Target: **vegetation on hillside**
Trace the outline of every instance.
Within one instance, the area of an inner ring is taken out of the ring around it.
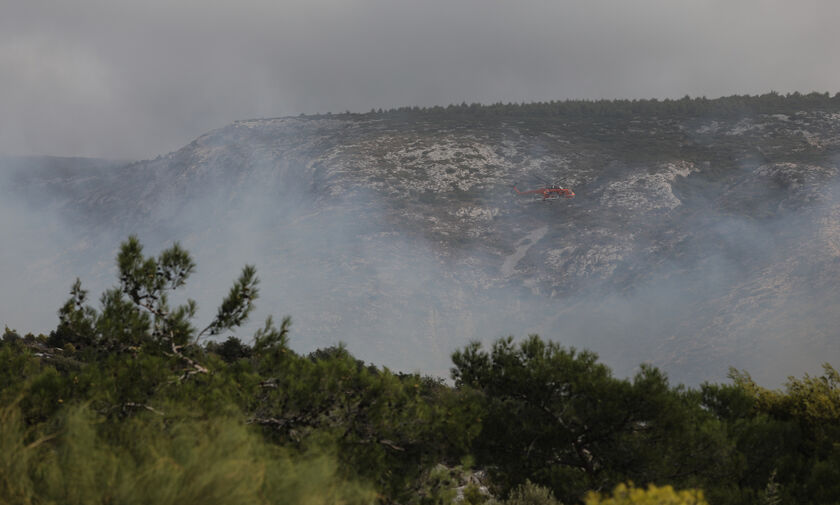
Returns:
[[[137,238],[125,241],[117,257],[118,285],[102,294],[98,308],[91,305],[79,281],[73,285],[70,299],[59,310],[59,325],[48,335],[24,335],[7,328],[0,344],[0,502],[12,504],[69,503],[238,504],[268,503],[543,504],[713,504],[840,503],[840,374],[827,364],[823,376],[791,379],[783,391],[762,389],[746,373],[733,371],[731,384],[705,384],[696,389],[671,385],[662,371],[644,365],[633,379],[618,379],[592,352],[570,349],[534,335],[520,342],[501,338],[488,349],[474,342],[453,354],[452,385],[433,377],[395,372],[356,360],[342,345],[301,355],[288,348],[289,319],[275,325],[270,319],[247,343],[233,334],[248,317],[259,292],[255,267],[246,266],[211,321],[197,325],[195,302],[171,306],[171,292],[183,288],[195,266],[189,254],[176,244],[155,257],[146,256]]]
[[[622,118],[637,116],[651,116],[664,118],[695,117],[702,116],[729,117],[756,114],[766,114],[795,113],[799,111],[821,109],[831,111],[840,111],[840,91],[832,95],[827,92],[802,93],[798,92],[783,94],[772,91],[759,95],[736,95],[714,98],[685,96],[677,99],[636,99],[556,100],[544,102],[482,104],[478,103],[466,103],[427,107],[403,107],[384,110],[372,110],[367,114],[388,116],[455,117],[461,116],[484,117],[558,117],[573,118],[578,117],[591,118],[595,117]]]

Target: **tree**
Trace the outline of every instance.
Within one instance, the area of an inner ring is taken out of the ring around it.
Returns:
[[[249,422],[264,427],[267,435],[278,443],[303,446],[314,443],[333,445],[337,450],[339,459],[349,474],[375,484],[380,491],[400,502],[409,502],[416,491],[415,484],[425,471],[443,461],[457,461],[464,455],[474,433],[469,422],[477,417],[474,401],[467,395],[460,395],[442,383],[412,374],[398,374],[363,363],[355,358],[341,345],[315,351],[308,356],[299,356],[286,351],[279,360],[269,352],[267,362],[263,363],[264,353],[255,344],[253,362],[261,374],[261,381],[253,394]]]
[[[806,375],[800,379],[790,377],[783,390],[771,390],[758,386],[747,373],[732,370],[730,374],[735,388],[739,388],[749,400],[750,411],[746,421],[732,422],[738,442],[748,459],[747,467],[752,471],[752,486],[758,488],[771,479],[780,490],[775,491],[796,503],[840,503],[840,373],[826,362],[823,366],[823,375],[816,377]],[[762,454],[757,462],[754,453]]]
[[[724,434],[712,417],[701,410],[697,399],[679,389],[671,389],[664,375],[655,368],[644,366],[632,381],[615,379],[593,352],[564,348],[533,335],[518,345],[510,338],[497,340],[489,353],[476,342],[454,354],[452,375],[457,387],[478,389],[483,395],[485,410],[476,449],[479,464],[487,465],[504,492],[528,480],[550,487],[562,502],[579,501],[587,490],[608,488],[627,480],[672,482],[707,475],[727,460],[727,445]]]
[[[171,307],[169,301],[170,293],[183,287],[195,268],[192,258],[177,242],[156,257],[146,257],[137,237],[131,236],[121,246],[117,258],[119,285],[106,291],[100,298],[101,311],[87,305],[87,292],[81,288],[81,282],[77,279],[71,289],[71,297],[59,311],[59,327],[51,334],[49,342],[57,347],[70,343],[77,348],[111,352],[143,349],[148,352],[175,356],[184,366],[182,370],[185,376],[208,371],[195,358],[200,349],[198,345],[202,337],[214,335],[239,326],[248,318],[258,294],[255,266],[246,265],[218,309],[215,318],[199,332],[192,324],[198,305],[191,299],[176,307]]]

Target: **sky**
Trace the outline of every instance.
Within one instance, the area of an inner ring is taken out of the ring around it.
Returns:
[[[179,148],[201,134],[239,119],[348,111],[365,112],[373,108],[574,99],[716,96],[778,92],[840,92],[840,2],[833,0],[469,0],[75,0],[0,0],[0,154],[82,156],[137,160],[154,157]]]

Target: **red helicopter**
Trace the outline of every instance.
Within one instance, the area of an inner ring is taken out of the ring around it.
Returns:
[[[516,193],[521,195],[530,194],[542,194],[542,201],[562,198],[574,198],[575,194],[571,189],[562,187],[555,184],[549,184],[542,179],[539,179],[547,185],[543,188],[531,190],[521,191],[514,185],[514,189]]]

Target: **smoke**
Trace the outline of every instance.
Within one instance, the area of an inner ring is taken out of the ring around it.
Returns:
[[[777,386],[788,375],[817,371],[819,363],[840,358],[835,327],[840,327],[834,305],[840,246],[840,216],[833,165],[791,168],[781,164],[746,163],[723,184],[706,166],[663,180],[663,168],[616,163],[599,170],[571,170],[570,154],[551,150],[552,143],[535,141],[534,152],[500,176],[490,176],[464,194],[461,207],[438,207],[433,192],[390,194],[381,186],[360,183],[353,178],[366,167],[344,166],[354,158],[313,147],[309,132],[303,126],[259,133],[290,146],[281,150],[233,127],[206,135],[183,150],[152,161],[125,166],[79,166],[65,172],[32,169],[44,161],[3,161],[0,230],[7,239],[0,265],[3,282],[0,322],[24,331],[47,332],[57,324],[55,313],[77,275],[95,300],[102,290],[116,283],[114,259],[119,242],[134,232],[152,255],[178,240],[193,254],[198,269],[174,302],[190,296],[200,304],[196,325],[207,324],[244,264],[257,265],[261,294],[250,322],[236,335],[246,340],[268,315],[293,317],[291,344],[300,353],[343,342],[359,359],[395,369],[447,376],[451,352],[471,341],[536,333],[571,347],[594,349],[618,376],[631,376],[641,362],[661,366],[675,382],[723,381],[730,365],[747,370],[764,383]],[[532,173],[574,185],[578,198],[550,203],[520,201],[511,194],[510,185]],[[616,197],[615,183],[630,193]]]
[[[832,164],[823,167],[799,165],[790,170],[811,180],[808,184],[789,186],[784,180],[785,163],[763,165],[745,164],[726,192],[719,186],[700,191],[691,186],[704,185],[702,171],[676,181],[674,187],[682,205],[659,219],[649,213],[632,214],[619,225],[630,230],[663,229],[660,236],[636,236],[620,264],[642,271],[642,275],[624,277],[617,275],[587,283],[576,293],[562,297],[557,317],[540,331],[566,343],[595,350],[620,375],[630,375],[639,363],[648,362],[665,369],[674,381],[693,384],[705,380],[724,380],[730,367],[745,369],[762,382],[776,387],[790,375],[818,372],[820,363],[840,359],[837,328],[840,324],[836,309],[838,290],[833,280],[838,273],[838,184]],[[674,235],[663,256],[655,245]],[[588,226],[615,229],[615,225],[601,221]],[[616,280],[633,279],[629,284],[616,285]]]
[[[0,255],[0,323],[23,332],[48,333],[57,323],[56,311],[69,295],[69,288],[77,276],[84,278],[88,287],[96,288],[92,293],[94,301],[98,292],[108,284],[103,284],[103,273],[113,273],[113,262],[102,257],[116,251],[116,242],[100,241],[84,226],[74,226],[61,216],[61,209],[50,196],[50,178],[40,179],[57,165],[72,169],[72,165],[85,165],[85,160],[37,158],[12,158],[0,157],[0,235],[3,239]],[[61,170],[55,170],[51,178],[61,178]],[[41,181],[40,186],[32,188],[31,181]],[[94,171],[99,163],[89,169]]]
[[[820,362],[839,358],[833,328],[840,327],[832,302],[837,293],[832,283],[814,284],[835,261],[826,242],[840,239],[825,232],[838,208],[832,169],[798,168],[817,172],[809,186],[787,187],[783,166],[744,163],[735,175],[735,185],[706,187],[702,169],[674,178],[670,188],[680,205],[649,212],[609,211],[600,197],[609,194],[610,183],[651,168],[615,165],[610,173],[577,175],[578,199],[547,204],[511,199],[509,180],[472,188],[463,208],[496,213],[490,220],[467,223],[412,195],[392,199],[360,184],[334,191],[333,179],[320,179],[317,166],[291,163],[279,169],[272,156],[255,156],[231,175],[224,159],[208,169],[225,175],[179,210],[161,210],[161,216],[176,216],[175,233],[195,255],[200,268],[194,283],[203,310],[211,310],[225,292],[234,272],[245,262],[257,264],[262,280],[262,297],[248,333],[268,314],[293,316],[292,346],[303,352],[343,342],[361,359],[396,369],[447,376],[450,352],[476,339],[489,343],[498,337],[536,333],[569,346],[592,349],[620,376],[632,375],[640,363],[651,363],[666,370],[674,381],[696,384],[704,380],[724,381],[730,366],[748,370],[763,383],[779,385],[787,375],[818,371]],[[407,205],[425,224],[413,230],[394,217],[394,205]],[[574,245],[569,260],[548,269],[553,252]],[[556,160],[525,169],[523,174],[553,166],[557,177],[568,164]],[[471,228],[485,226],[491,244],[469,239]],[[631,187],[650,206],[669,201]]]

